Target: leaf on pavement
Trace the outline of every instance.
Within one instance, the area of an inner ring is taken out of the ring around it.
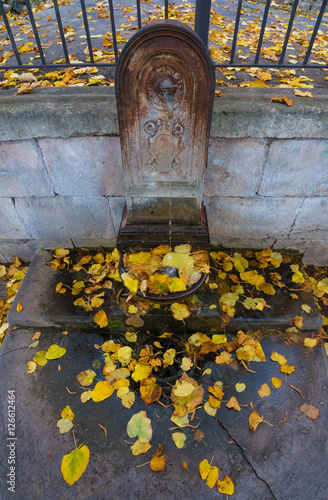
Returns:
[[[61,471],[64,479],[70,486],[74,484],[82,475],[86,469],[89,461],[90,453],[89,448],[85,445],[81,445],[69,454],[65,455],[62,460],[61,467]]]
[[[217,467],[209,464],[208,460],[204,459],[199,465],[199,471],[202,479],[207,481],[206,482],[207,486],[212,489],[217,482],[219,477],[219,472]]]
[[[152,470],[156,472],[162,471],[165,469],[166,463],[166,454],[162,455],[161,454],[163,450],[162,444],[158,444],[158,447],[151,459],[150,466],[151,470]]]

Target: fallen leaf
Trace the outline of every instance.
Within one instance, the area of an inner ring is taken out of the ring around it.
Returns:
[[[48,361],[46,357],[46,351],[39,351],[34,355],[33,360],[36,364],[40,366],[44,366]]]
[[[281,364],[280,369],[281,373],[290,374],[294,372],[295,370],[295,366],[291,366],[286,364],[282,365]]]
[[[66,349],[61,347],[56,344],[52,344],[48,349],[45,355],[46,359],[50,360],[57,359],[61,358],[66,353]]]
[[[18,302],[17,306],[16,308],[17,312],[21,312],[23,310],[23,306],[22,306],[21,302]]]
[[[27,368],[27,373],[34,373],[36,369],[37,365],[34,361],[28,361],[27,364],[28,370]]]
[[[65,455],[62,460],[61,467],[61,471],[64,479],[70,486],[74,484],[82,475],[86,469],[89,461],[90,453],[89,448],[85,445],[81,445],[69,454]]]
[[[303,327],[304,321],[303,317],[299,316],[295,316],[294,319],[294,324],[297,328],[301,329]]]
[[[133,415],[129,421],[127,427],[127,432],[130,437],[138,437],[141,443],[149,442],[152,436],[152,430],[151,421],[146,415],[146,411],[141,411]]]
[[[130,317],[126,319],[125,324],[129,326],[134,326],[135,328],[139,328],[143,326],[144,325],[144,321],[141,317],[136,315],[137,316],[130,316]]]
[[[151,470],[155,471],[156,472],[162,471],[165,469],[166,463],[166,454],[160,456],[163,450],[162,444],[158,444],[158,447],[151,459],[150,466]]]
[[[295,96],[306,97],[308,97],[313,98],[313,94],[309,91],[307,91],[303,92],[298,89],[295,89],[294,92]]]
[[[300,406],[300,411],[306,415],[306,416],[312,420],[316,420],[318,417],[320,413],[320,411],[318,408],[311,404],[310,404],[305,403]]]
[[[312,348],[316,346],[317,344],[317,339],[313,338],[305,338],[304,341],[304,346],[306,347],[310,347]]]
[[[108,398],[112,395],[114,391],[114,387],[107,381],[99,381],[91,392],[91,397],[94,402],[99,402],[104,400]]]
[[[101,310],[97,312],[94,317],[94,322],[102,328],[107,327],[108,325],[108,318],[105,311],[103,310]]]
[[[281,365],[282,365],[286,364],[287,360],[283,355],[279,354],[276,352],[272,352],[271,356],[271,360],[280,364]]]
[[[282,381],[279,378],[273,377],[271,379],[272,384],[274,388],[278,388],[282,385]]]
[[[91,392],[93,391],[89,390],[84,392],[83,392],[80,397],[82,403],[85,403],[91,399]]]
[[[170,307],[174,318],[180,321],[182,321],[190,316],[190,312],[188,308],[185,304],[176,303],[172,303]]]
[[[66,419],[73,420],[75,415],[74,414],[69,405],[67,405],[61,413],[61,415],[62,419]]]
[[[93,370],[89,369],[79,373],[76,377],[79,383],[83,386],[90,386],[93,382],[94,378],[96,375],[96,374]]]
[[[140,393],[142,398],[146,405],[153,403],[161,398],[162,391],[161,387],[157,384],[156,383],[156,379],[155,377],[151,377],[142,380],[140,386]]]
[[[145,442],[145,443],[142,442],[138,439],[131,447],[131,448],[133,455],[137,456],[145,453],[152,447],[149,442]]]
[[[251,431],[255,431],[258,425],[264,420],[263,416],[260,416],[258,412],[254,410],[251,414],[249,418],[249,427]]]
[[[237,411],[241,411],[241,409],[236,398],[233,396],[232,396],[226,405],[227,408],[236,410]]]
[[[225,477],[223,481],[218,480],[217,483],[218,491],[221,493],[231,496],[234,492],[234,484],[231,479],[231,478],[225,475]]]
[[[294,103],[294,99],[289,99],[287,95],[283,97],[278,97],[274,96],[270,101],[271,104],[271,102],[284,103],[288,106],[292,106]]]
[[[268,397],[271,393],[271,391],[269,385],[266,383],[265,383],[259,388],[258,393],[261,398],[263,398]]]
[[[206,482],[207,486],[212,489],[217,482],[219,477],[219,472],[217,467],[209,464],[208,460],[204,459],[206,460],[201,461],[199,465],[199,471],[202,479],[207,481]]]
[[[235,383],[235,388],[237,392],[242,392],[246,389],[246,385],[243,383],[237,383],[236,385]]]
[[[63,418],[57,421],[57,426],[59,429],[60,433],[64,434],[65,433],[69,432],[73,426],[74,425],[70,419],[66,418]]]
[[[199,429],[196,429],[194,433],[194,440],[198,442],[202,442],[201,441],[205,436],[204,432]]]
[[[135,400],[135,396],[134,392],[130,391],[127,394],[122,397],[122,404],[124,407],[129,409],[134,404]]]
[[[184,469],[184,470],[188,471],[188,467],[186,462],[184,461],[182,461],[182,466]]]
[[[184,433],[180,432],[174,432],[176,433],[172,433],[172,437],[175,444],[179,449],[183,448],[185,443],[186,437]]]
[[[37,333],[36,331],[32,338],[32,340],[37,340],[39,339],[41,335],[41,331],[37,331]]]

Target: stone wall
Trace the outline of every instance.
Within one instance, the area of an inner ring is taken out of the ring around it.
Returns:
[[[10,261],[15,254],[28,261],[36,248],[111,245],[115,243],[125,199],[125,190],[119,143],[115,97],[112,88],[88,88],[69,89],[38,89],[32,94],[13,97],[13,91],[1,91],[0,96],[0,262]],[[277,249],[296,249],[303,253],[305,262],[320,265],[328,265],[328,97],[324,90],[316,90],[314,99],[296,98],[293,107],[268,102],[273,95],[292,94],[292,89],[234,89],[223,89],[223,96],[215,99],[212,122],[208,165],[205,177],[204,198],[207,210],[212,243],[234,248],[262,248],[270,246]]]

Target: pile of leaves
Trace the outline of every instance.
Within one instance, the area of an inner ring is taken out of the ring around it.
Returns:
[[[157,295],[166,295],[173,292],[179,292],[184,291],[200,280],[202,273],[208,274],[210,270],[208,252],[201,248],[197,248],[192,251],[192,246],[188,244],[184,244],[175,247],[173,252],[168,245],[161,245],[154,248],[149,252],[124,253],[124,264],[125,272],[120,275],[124,284],[133,295],[137,294],[138,290],[145,296],[147,292]],[[166,273],[176,272],[177,276],[171,276]]]
[[[6,317],[17,292],[24,277],[28,267],[23,266],[20,260],[16,256],[10,266],[0,265],[0,278],[6,282],[7,293],[7,297],[3,299],[0,299],[0,345],[1,345],[5,334],[9,326]]]

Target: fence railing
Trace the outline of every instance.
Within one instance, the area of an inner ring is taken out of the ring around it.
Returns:
[[[169,0],[164,0],[160,6],[153,6],[154,14],[150,19],[163,18],[176,18],[180,8],[189,11],[183,21],[192,26],[206,45],[211,41],[211,51],[216,67],[236,67],[305,68],[328,68],[328,23],[323,22],[328,0],[323,0],[320,10],[315,14],[308,15],[299,9],[299,0],[295,0],[289,10],[281,10],[284,14],[289,16],[284,34],[279,29],[280,39],[276,42],[275,57],[264,56],[271,49],[267,47],[270,42],[268,31],[272,33],[268,17],[273,3],[275,12],[279,12],[277,6],[270,0],[258,5],[261,14],[251,17],[259,28],[258,36],[254,47],[254,34],[248,30],[241,43],[241,25],[245,24],[243,18],[245,1],[237,0],[236,9],[231,7],[230,18],[217,12],[210,0],[197,0],[192,4],[185,4],[186,0],[177,1],[176,4],[169,4]],[[0,13],[3,23],[0,27],[0,36],[5,37],[12,49],[12,55],[5,58],[0,58],[0,68],[17,69],[45,68],[54,67],[115,66],[122,46],[122,40],[117,24],[120,12],[112,0],[104,0],[101,4],[106,13],[102,16],[109,23],[110,29],[106,36],[110,38],[111,51],[107,51],[105,58],[98,57],[99,50],[93,46],[93,36],[89,13],[91,8],[87,6],[93,0],[76,0],[75,5],[80,5],[84,33],[83,37],[86,41],[87,51],[79,57],[70,57],[67,29],[63,23],[63,16],[61,12],[65,3],[59,5],[60,0],[52,0],[55,19],[59,34],[57,46],[56,58],[46,55],[46,44],[40,40],[46,35],[41,35],[36,13],[29,0],[24,0],[30,25],[30,38],[33,34],[35,42],[34,51],[37,56],[29,59],[17,43],[18,33],[12,16],[6,14],[1,0],[0,1]],[[145,0],[130,0],[130,7],[136,21],[133,29],[140,29],[146,20],[144,12],[150,3]],[[295,18],[303,14],[308,22],[307,29],[302,28],[298,48],[295,44],[292,48],[290,41],[295,28]],[[320,59],[310,60],[318,33],[325,43],[320,50]],[[241,46],[246,50],[246,55],[240,56]],[[55,36],[55,33],[48,33],[47,40]],[[220,40],[220,34],[224,35],[224,44]],[[250,42],[247,50],[246,46],[247,36]],[[65,10],[65,23],[69,14]],[[61,57],[58,61],[58,53],[62,49]],[[229,26],[229,30],[224,26],[224,22]],[[15,62],[10,60],[15,58]]]

